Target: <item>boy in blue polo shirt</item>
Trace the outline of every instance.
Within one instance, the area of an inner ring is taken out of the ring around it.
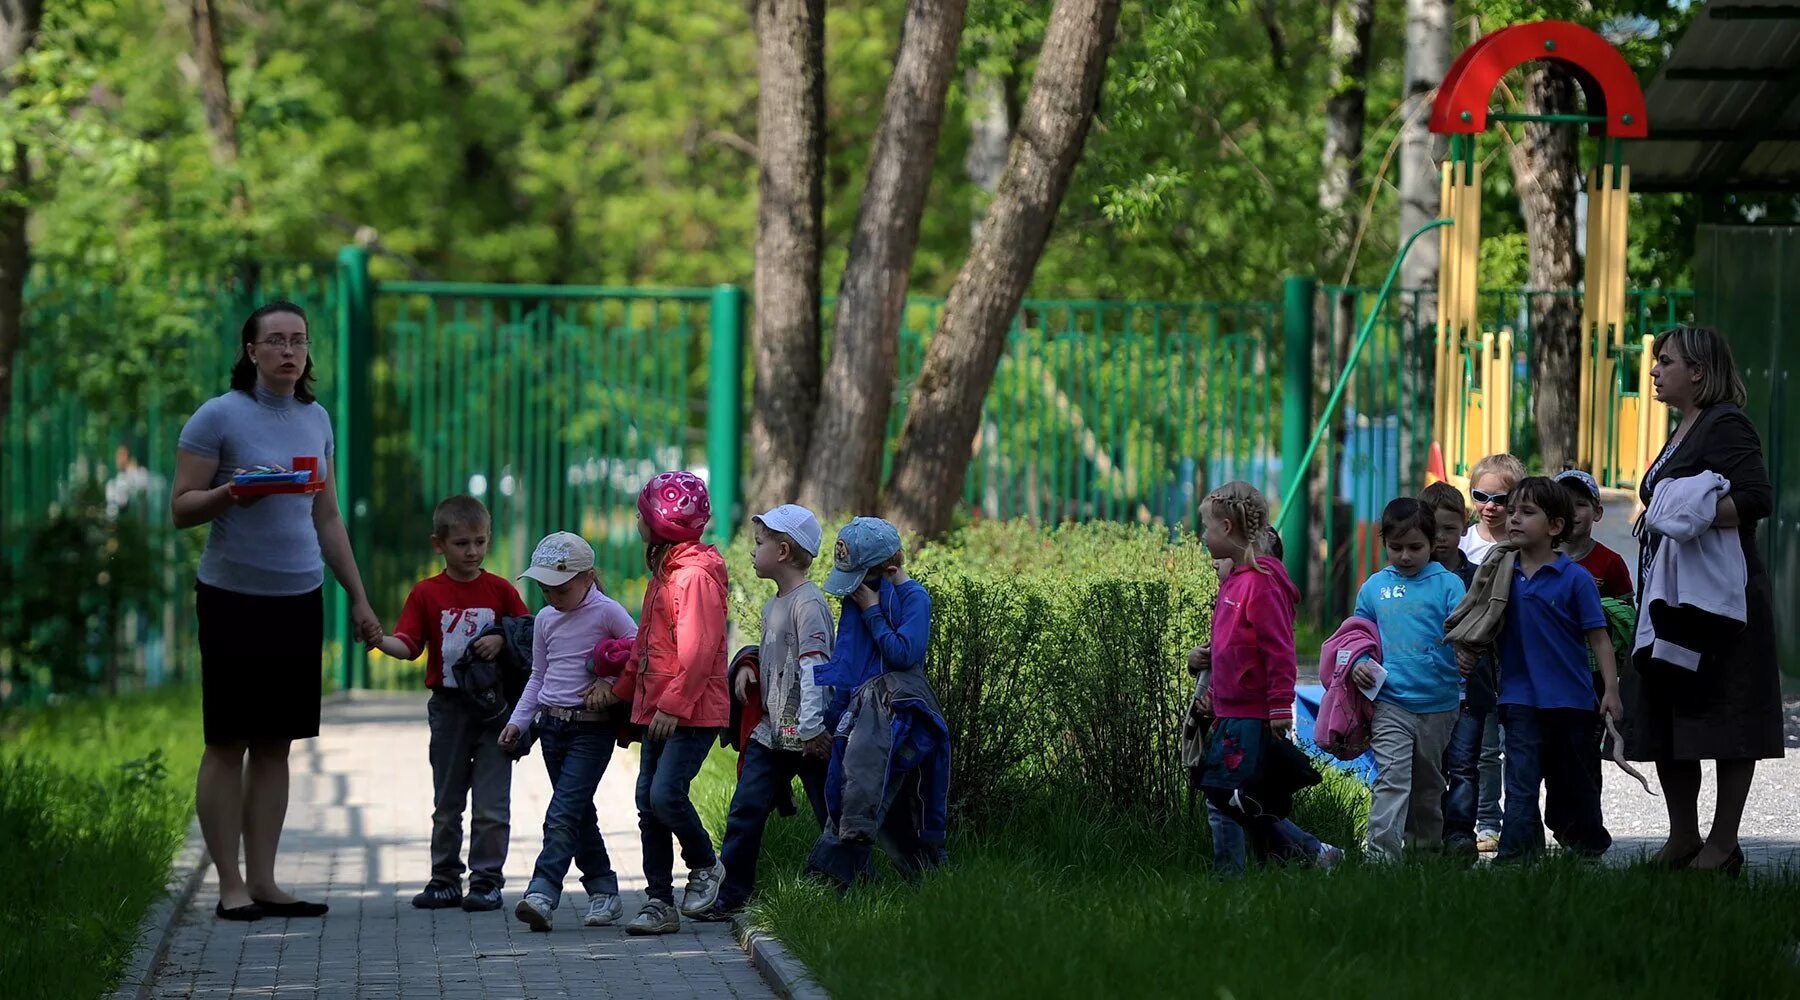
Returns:
[[[1499,710],[1505,745],[1505,813],[1498,860],[1521,860],[1542,850],[1544,826],[1538,809],[1540,785],[1548,791],[1545,809],[1558,842],[1569,851],[1596,858],[1611,846],[1589,760],[1600,751],[1593,736],[1600,713],[1622,718],[1617,675],[1598,588],[1589,572],[1557,550],[1573,521],[1572,505],[1565,487],[1545,477],[1529,477],[1512,489],[1508,501],[1508,536],[1519,548],[1504,624],[1499,637]],[[1604,684],[1597,704],[1588,661],[1590,649],[1598,663]]]

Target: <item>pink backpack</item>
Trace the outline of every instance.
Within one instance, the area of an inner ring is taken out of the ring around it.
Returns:
[[[1319,662],[1320,682],[1325,689],[1314,725],[1313,740],[1316,745],[1339,760],[1356,760],[1368,750],[1372,740],[1373,703],[1351,681],[1353,666],[1364,658],[1381,659],[1381,646],[1375,622],[1354,616],[1345,620],[1322,647]]]

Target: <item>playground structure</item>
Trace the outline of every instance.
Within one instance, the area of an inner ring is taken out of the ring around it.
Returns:
[[[1482,165],[1476,155],[1476,138],[1494,122],[1527,122],[1586,127],[1599,141],[1599,154],[1587,182],[1585,279],[1581,296],[1577,465],[1612,487],[1637,483],[1668,437],[1669,411],[1651,396],[1652,333],[1642,330],[1630,336],[1626,308],[1626,237],[1631,175],[1621,156],[1624,141],[1649,135],[1644,96],[1633,73],[1620,54],[1593,30],[1569,22],[1549,21],[1510,26],[1480,38],[1456,59],[1439,90],[1431,111],[1429,129],[1450,138],[1441,178],[1442,216],[1451,223],[1440,231],[1440,263],[1434,371],[1433,440],[1441,451],[1442,469],[1433,472],[1465,488],[1468,469],[1483,455],[1512,450],[1514,338],[1511,329],[1483,329],[1479,316],[1476,267],[1479,259]],[[1586,98],[1587,114],[1489,113],[1487,104],[1505,73],[1535,59],[1559,63],[1574,75]]]

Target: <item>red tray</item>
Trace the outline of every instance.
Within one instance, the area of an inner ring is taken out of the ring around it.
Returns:
[[[241,485],[233,484],[228,491],[233,497],[245,497],[296,494],[306,494],[322,492],[327,485],[322,480],[303,483],[280,483]]]

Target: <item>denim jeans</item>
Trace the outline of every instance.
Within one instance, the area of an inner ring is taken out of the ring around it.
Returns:
[[[942,864],[945,857],[943,848],[926,843],[919,833],[923,804],[920,799],[920,777],[916,770],[889,785],[876,840],[901,876],[908,881],[916,881],[925,870]],[[873,876],[873,845],[867,842],[838,839],[836,828],[827,823],[807,859],[807,871],[826,874],[843,888]]]
[[[1476,708],[1465,702],[1457,718],[1443,759],[1447,788],[1443,800],[1444,820],[1443,841],[1447,845],[1460,841],[1474,842],[1479,830],[1500,830],[1503,826],[1501,807],[1502,771],[1500,758],[1497,710]]]
[[[1206,804],[1212,839],[1215,872],[1232,875],[1243,874],[1246,863],[1246,830],[1239,822],[1227,815],[1209,799]],[[1277,854],[1316,858],[1323,849],[1324,843],[1289,819],[1282,819],[1273,826],[1272,831]]]
[[[821,829],[827,820],[824,790],[827,761],[795,751],[774,750],[751,739],[744,748],[740,773],[731,801],[721,854],[727,873],[719,897],[719,907],[729,910],[741,907],[754,892],[759,857],[767,820],[782,792],[791,787],[792,779],[799,777]]]
[[[563,882],[572,862],[580,869],[582,885],[590,895],[618,893],[618,881],[600,831],[594,796],[615,748],[615,732],[611,723],[564,721],[540,713],[534,724],[539,738],[539,746],[552,786],[552,797],[545,816],[543,842],[527,892],[546,895],[554,907],[560,900]]]
[[[1478,830],[1502,830],[1504,817],[1502,801],[1504,782],[1503,742],[1497,706],[1486,711],[1486,722],[1483,730],[1479,763],[1477,825]]]
[[[483,883],[499,888],[504,884],[503,870],[509,847],[512,762],[497,744],[502,722],[481,723],[466,700],[457,692],[439,690],[432,693],[427,708],[430,737],[428,754],[433,776],[434,802],[431,839],[432,880],[459,886],[465,869],[462,858],[464,807],[473,798],[467,869],[472,884]]]
[[[1604,825],[1598,785],[1592,779],[1588,757],[1599,752],[1592,740],[1595,711],[1578,709],[1539,709],[1528,706],[1504,705],[1499,707],[1506,743],[1506,812],[1498,857],[1505,859],[1522,858],[1542,851],[1544,844],[1544,822],[1539,813],[1539,790],[1542,785],[1547,796],[1544,811],[1559,843],[1573,852],[1596,856],[1604,852],[1613,842]]]
[[[678,727],[668,740],[643,742],[636,795],[648,897],[674,904],[673,885],[674,840],[680,841],[682,858],[690,870],[711,868],[718,861],[712,842],[689,797],[689,787],[709,753],[718,733],[714,728]]]

